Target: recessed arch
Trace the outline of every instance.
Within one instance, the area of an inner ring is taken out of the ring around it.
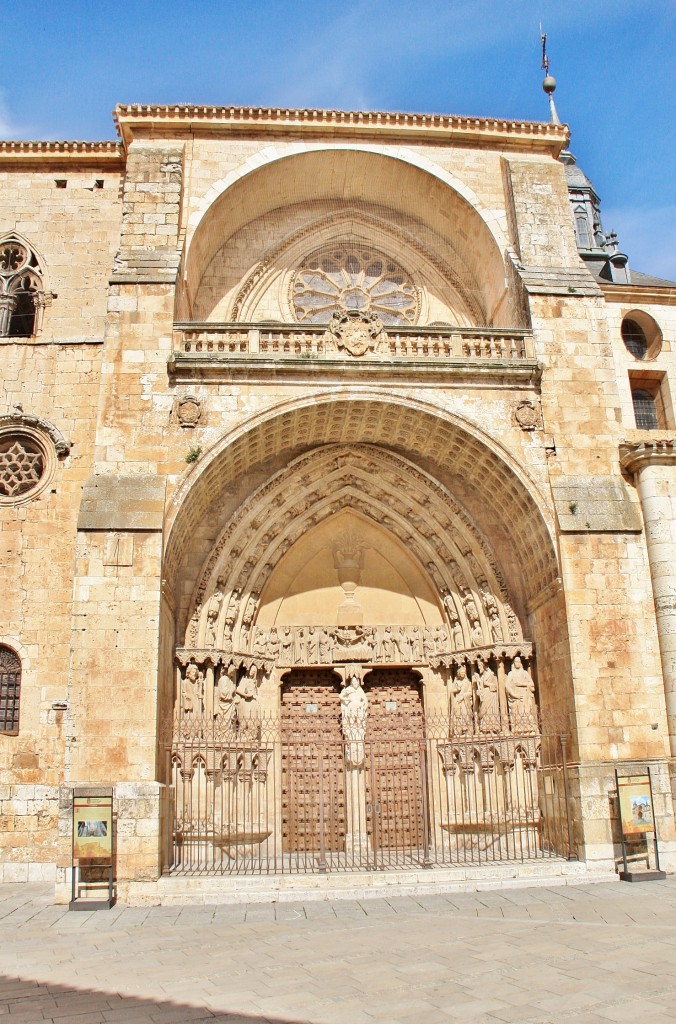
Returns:
[[[368,389],[343,395],[316,394],[289,401],[256,416],[226,434],[190,469],[174,494],[167,513],[164,575],[170,587],[179,588],[184,616],[201,567],[214,543],[212,513],[216,507],[224,523],[253,491],[296,456],[323,446],[365,442],[405,456],[454,494],[490,541],[501,565],[512,578],[519,578],[522,592],[515,597],[524,608],[558,576],[551,512],[543,496],[504,447],[467,422],[420,401]]]
[[[404,150],[393,151],[377,146],[355,147],[340,145],[309,144],[300,146],[268,147],[212,185],[190,217],[183,275],[184,292],[176,315],[190,319],[193,301],[206,268],[222,244],[246,224],[274,210],[303,202],[340,199],[349,204],[356,199],[382,205],[382,195],[389,194],[399,217],[409,216],[424,224],[456,254],[476,288],[476,299],[488,324],[496,310],[508,308],[504,255],[509,248],[501,223],[491,212],[483,209],[476,195],[454,176],[426,158]]]

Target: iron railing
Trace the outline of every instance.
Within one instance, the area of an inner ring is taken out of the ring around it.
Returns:
[[[571,857],[570,810],[566,769],[566,731],[536,720],[492,724],[460,723],[443,718],[425,719],[419,736],[398,732],[348,741],[332,739],[319,720],[310,735],[285,735],[279,721],[260,720],[258,738],[240,737],[229,724],[203,717],[179,720],[168,756],[175,802],[172,837],[173,861],[166,869],[174,873],[211,873],[276,874],[423,867]]]

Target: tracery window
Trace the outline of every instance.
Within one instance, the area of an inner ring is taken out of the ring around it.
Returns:
[[[0,733],[6,733],[17,734],[19,729],[19,718],[21,675],[21,663],[17,654],[8,647],[0,644]]]
[[[10,237],[0,242],[0,337],[30,337],[35,333],[36,319],[39,303],[44,297],[42,276],[36,255],[18,239]]]
[[[416,323],[419,315],[418,293],[405,270],[393,260],[368,246],[353,243],[327,245],[306,258],[293,276],[291,291],[291,305],[297,322],[319,324],[328,323],[333,314],[356,310],[377,315],[386,326],[404,326]]]
[[[0,497],[15,498],[25,494],[37,487],[41,480],[45,469],[45,451],[34,437],[21,433],[8,433],[0,436]]]

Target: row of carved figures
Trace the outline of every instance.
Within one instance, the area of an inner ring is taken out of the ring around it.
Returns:
[[[451,630],[441,624],[433,629],[419,626],[392,625],[382,626],[321,627],[307,626],[273,628],[269,630],[257,629],[253,643],[254,654],[271,658],[281,665],[320,665],[349,660],[358,647],[363,653],[355,658],[376,663],[423,664],[438,654],[466,649],[461,624],[456,620]],[[478,626],[471,638],[472,646],[483,646],[482,630]]]
[[[518,654],[513,658],[510,670],[505,672],[505,663],[499,662],[497,674],[486,659],[478,657],[474,664],[474,672],[470,662],[460,664],[449,682],[449,713],[453,733],[481,733],[495,735],[506,732],[532,732],[537,730],[538,717],[534,680]]]
[[[449,728],[452,735],[475,734],[533,733],[539,729],[534,679],[518,653],[511,659],[493,659],[497,672],[485,657],[479,656],[473,661],[461,662],[447,680],[449,693]],[[261,710],[258,695],[258,668],[252,663],[242,671],[233,662],[214,671],[208,668],[206,675],[194,661],[186,666],[181,682],[179,701],[181,718],[187,722],[209,716],[216,721],[223,735],[247,741],[258,740],[261,734]],[[365,737],[369,706],[368,696],[362,687],[364,667],[352,666],[340,695],[342,729],[345,740],[362,743]]]
[[[423,660],[423,654],[432,654],[443,647],[443,651],[483,646],[487,642],[473,593],[466,591],[460,598],[467,621],[468,636],[464,633],[452,595],[446,590],[441,597],[450,622],[448,626],[440,625],[434,629],[418,626],[378,626],[363,628],[363,638],[374,650],[374,660],[390,661]],[[331,663],[330,647],[336,640],[336,629],[316,626],[288,626],[267,630],[256,628],[253,640],[253,651],[272,657],[282,656],[284,664]],[[220,618],[224,595],[218,588],[208,602],[204,642],[206,647],[215,647],[218,638]],[[504,638],[497,601],[490,591],[482,591],[482,600],[490,634],[489,642],[501,642]],[[222,629],[221,645],[225,650],[232,644],[241,601],[237,592],[233,592],[227,604]],[[247,648],[250,638],[250,628],[256,606],[256,596],[252,594],[247,602],[239,629],[239,648]]]

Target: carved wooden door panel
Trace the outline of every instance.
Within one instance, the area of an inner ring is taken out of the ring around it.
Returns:
[[[298,669],[285,674],[281,698],[282,769],[282,846],[285,853],[317,852],[321,849],[320,828],[323,833],[323,849],[328,852],[344,850],[346,827],[346,807],[343,744],[339,699],[340,685],[338,677],[329,669]]]
[[[423,846],[424,726],[421,685],[417,677],[408,669],[377,669],[366,676],[364,688],[369,700],[365,771],[367,826],[373,853],[398,850],[407,851],[420,850]]]

